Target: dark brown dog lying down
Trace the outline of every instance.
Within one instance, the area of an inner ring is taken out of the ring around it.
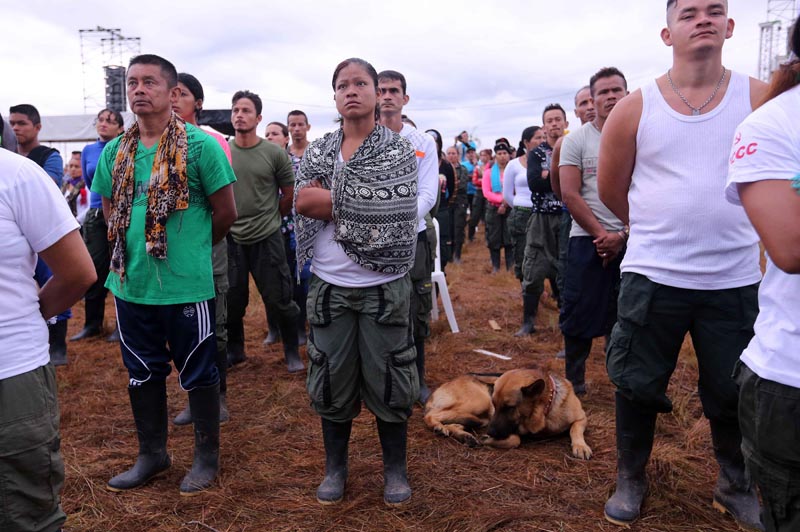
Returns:
[[[424,421],[436,434],[452,437],[470,446],[485,445],[506,449],[519,447],[522,436],[534,435],[539,436],[560,434],[569,430],[573,456],[588,460],[593,453],[583,438],[587,419],[581,404],[569,382],[560,376],[534,368],[510,370],[499,376],[473,375],[463,375],[438,387],[426,402]],[[487,428],[487,434],[479,439],[469,431]]]

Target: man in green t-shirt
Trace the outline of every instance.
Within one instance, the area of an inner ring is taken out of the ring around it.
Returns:
[[[235,177],[218,141],[173,114],[170,100],[178,96],[177,73],[172,63],[156,55],[141,55],[131,59],[126,80],[128,101],[138,120],[124,134],[108,143],[99,159],[91,191],[101,194],[112,250],[111,263],[106,285],[114,295],[123,361],[129,373],[129,394],[139,442],[139,455],[133,468],[109,480],[107,488],[117,492],[139,487],[171,465],[166,448],[167,432],[166,378],[171,370],[170,359],[179,370],[179,384],[188,391],[195,433],[194,463],[180,486],[181,495],[193,495],[210,487],[218,471],[219,439],[219,377],[215,363],[214,289],[211,256],[212,243],[222,240],[236,217],[232,186]]]
[[[230,367],[245,360],[243,319],[249,299],[249,276],[252,275],[270,317],[276,317],[282,338],[285,358],[290,373],[305,369],[298,353],[298,337],[297,324],[299,308],[293,299],[292,277],[287,263],[283,238],[279,230],[281,218],[291,211],[294,189],[294,178],[290,158],[284,149],[259,137],[256,133],[256,128],[261,119],[262,102],[259,96],[249,91],[238,91],[233,95],[231,119],[236,136],[229,142],[234,173],[237,177],[234,190],[238,218],[231,228],[232,244],[229,248],[228,338],[228,359]]]

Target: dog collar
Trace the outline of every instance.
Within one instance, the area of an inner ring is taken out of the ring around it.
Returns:
[[[549,413],[556,394],[556,381],[553,379],[552,375],[548,374],[551,384],[551,391],[549,399],[544,412],[545,416]]]

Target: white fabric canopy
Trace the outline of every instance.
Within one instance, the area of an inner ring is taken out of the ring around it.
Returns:
[[[42,128],[39,134],[39,138],[40,142],[44,143],[63,142],[61,143],[74,142],[91,142],[97,140],[97,134],[95,126],[96,114],[87,114],[83,115],[41,116]],[[126,128],[132,124],[134,120],[134,115],[129,112],[122,112]]]

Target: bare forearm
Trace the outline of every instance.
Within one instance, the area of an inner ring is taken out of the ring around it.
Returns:
[[[282,217],[287,215],[291,212],[293,199],[292,195],[285,195],[280,198],[279,203],[279,211]]]
[[[627,189],[625,190],[611,189],[607,188],[600,190],[600,199],[624,225],[629,225],[629,214],[628,193]]]
[[[79,233],[75,230],[66,235],[52,246],[42,251],[39,256],[48,266],[54,275],[46,282],[39,292],[40,311],[45,319],[52,317],[67,309],[84,295],[86,291],[98,278],[90,256]]]
[[[331,191],[327,189],[309,186],[304,188],[297,193],[297,198],[295,206],[298,213],[309,218],[327,221],[333,219],[332,212],[333,206],[332,204]]]
[[[586,231],[595,239],[606,233],[606,229],[601,225],[588,205],[580,195],[574,192],[564,194],[564,201],[573,219]]]

